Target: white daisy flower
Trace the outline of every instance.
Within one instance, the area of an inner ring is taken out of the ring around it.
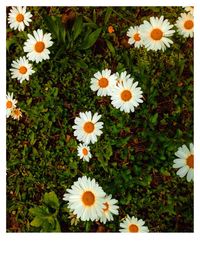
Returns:
[[[194,12],[194,7],[192,6],[187,6],[182,8],[186,9],[184,10],[187,12],[191,13],[193,16]]]
[[[161,18],[155,17],[151,17],[149,22],[145,20],[141,26],[140,27],[140,34],[144,44],[148,51],[150,49],[155,51],[159,50],[163,50],[163,51],[173,43],[174,42],[170,39],[168,37],[172,36],[175,31],[170,29],[174,26],[170,24],[166,18],[165,21],[163,16],[159,17]]]
[[[127,35],[129,38],[128,42],[131,46],[133,43],[135,47],[138,48],[142,46],[143,46],[143,42],[140,35],[140,27],[138,26],[132,27],[132,26],[128,29],[127,34]]]
[[[123,84],[123,82],[129,80],[130,78],[130,74],[126,74],[128,73],[125,71],[123,71],[120,75],[117,71],[116,74],[117,81],[116,79],[116,85],[120,84],[119,83]],[[134,79],[132,78],[131,78],[132,80]]]
[[[6,96],[6,115],[7,119],[11,114],[11,112],[16,106],[17,100],[13,99],[13,93],[10,94],[9,92]]]
[[[101,117],[102,116],[97,114],[99,113],[95,113],[92,117],[92,115],[91,111],[86,112],[84,113],[80,112],[79,115],[81,117],[76,117],[74,122],[75,122],[76,125],[72,126],[73,129],[75,129],[74,134],[80,142],[82,142],[86,144],[93,143],[97,142],[97,136],[100,136],[102,133],[101,129],[103,128],[103,122],[98,122],[98,121]]]
[[[20,31],[24,31],[25,25],[28,26],[29,26],[29,22],[33,21],[31,20],[32,14],[30,12],[26,12],[26,7],[12,7],[9,14],[8,15],[8,23],[10,24],[10,28],[14,29],[14,30],[18,29]]]
[[[116,83],[116,75],[114,74],[111,75],[111,70],[105,69],[106,70],[102,70],[102,72],[99,72],[99,71],[96,73],[94,75],[95,78],[91,78],[91,82],[90,87],[92,91],[97,91],[97,95],[100,96],[105,96],[110,95],[112,89],[115,87]]]
[[[178,174],[181,178],[187,175],[187,177],[186,177],[188,182],[192,181],[194,178],[194,148],[192,143],[190,143],[190,146],[188,150],[188,147],[186,145],[182,145],[175,154],[178,158],[173,161],[174,163],[173,168],[179,168],[179,170],[177,172],[177,176]]]
[[[98,219],[102,212],[105,193],[102,189],[94,179],[91,180],[89,177],[83,176],[84,177],[79,177],[77,181],[72,185],[71,189],[67,189],[68,193],[64,194],[63,200],[68,201],[69,208],[73,211],[73,213],[77,215],[77,217],[84,221],[92,220],[93,221]]]
[[[120,222],[120,227],[122,228],[118,231],[123,232],[129,232],[133,233],[142,232],[147,232],[145,233],[149,232],[149,230],[147,226],[144,226],[145,222],[141,219],[138,220],[137,218],[133,216],[131,219],[128,214],[127,216],[121,224]]]
[[[114,91],[112,91],[111,98],[112,101],[111,104],[118,109],[127,113],[132,112],[134,112],[135,108],[136,107],[141,103],[143,102],[142,97],[142,92],[140,87],[137,87],[138,83],[138,82],[133,83],[133,79],[129,78],[131,79],[125,80],[124,79],[123,84],[121,83],[120,82]]]
[[[119,207],[120,206],[114,205],[119,201],[115,199],[112,199],[112,195],[111,195],[104,197],[104,202],[103,204],[104,206],[102,210],[102,213],[99,219],[100,219],[101,222],[105,224],[107,220],[108,221],[112,221],[114,218],[113,219],[113,214],[118,215],[118,211]]]
[[[188,37],[193,37],[194,33],[194,18],[192,14],[188,13],[182,13],[180,17],[177,20],[175,26],[177,27],[178,31],[178,33],[182,35],[187,38]]]
[[[28,52],[27,57],[32,61],[36,61],[36,63],[37,63],[50,58],[49,56],[50,52],[48,48],[52,46],[53,44],[53,42],[51,40],[51,33],[47,33],[43,34],[43,30],[39,29],[37,31],[33,31],[33,35],[29,34],[28,33],[28,37],[29,39],[25,42],[24,47],[24,52]]]
[[[22,118],[22,113],[20,109],[21,108],[15,108],[11,111],[11,115],[13,119],[15,119],[19,120],[20,118],[21,116]]]
[[[10,77],[14,78],[18,78],[16,79],[20,81],[21,84],[24,80],[29,80],[29,76],[36,72],[32,69],[32,64],[30,64],[26,57],[21,57],[17,60],[12,62],[11,66],[13,67],[10,69],[12,76]]]
[[[78,151],[78,156],[79,156],[81,160],[82,158],[84,162],[85,161],[89,162],[89,161],[92,156],[90,152],[90,147],[84,144],[80,144],[77,149]]]

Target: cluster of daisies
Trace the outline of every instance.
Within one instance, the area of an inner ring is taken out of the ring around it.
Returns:
[[[33,66],[28,60],[38,63],[42,61],[50,58],[49,56],[50,52],[48,48],[54,44],[51,40],[51,33],[46,33],[44,34],[42,29],[38,29],[33,31],[33,35],[28,34],[28,40],[24,43],[23,50],[27,55],[19,58],[12,62],[10,72],[11,70],[11,76],[14,80],[15,77],[21,83],[25,80],[29,81],[29,77],[34,73]],[[11,28],[15,30],[24,31],[25,26],[29,26],[29,24],[32,20],[31,19],[32,15],[30,12],[26,12],[26,7],[12,7],[8,16],[8,22]]]
[[[69,209],[80,219],[83,221],[99,221],[105,224],[108,221],[113,221],[113,215],[118,215],[119,206],[116,205],[118,201],[116,199],[112,199],[112,195],[106,195],[101,186],[93,179],[89,177],[84,176],[78,178],[78,180],[74,183],[70,189],[67,189],[67,193],[64,194],[63,200],[67,201]],[[141,219],[138,219],[134,217],[130,218],[128,215],[120,224],[120,232],[149,232],[148,227],[143,225],[146,223]]]
[[[106,69],[95,73],[93,78],[91,78],[91,82],[90,87],[92,91],[97,91],[98,96],[111,96],[111,104],[116,108],[127,113],[134,112],[136,107],[143,102],[142,97],[142,92],[140,87],[138,87],[138,82],[134,82],[134,79],[125,71],[120,74],[116,73],[111,74],[111,70]],[[78,152],[78,156],[85,161],[89,161],[92,156],[88,144],[92,143],[93,144],[97,141],[97,137],[102,134],[103,123],[98,120],[102,117],[98,113],[92,114],[90,110],[85,112],[80,112],[78,117],[75,118],[75,124],[73,127],[74,131],[74,135],[77,137],[78,141],[83,142],[77,147]]]
[[[16,105],[18,101],[17,100],[13,98],[13,93],[8,93],[6,96],[6,117],[9,118],[10,116],[14,119],[15,119],[19,120],[22,115],[22,111],[21,113],[20,107],[19,109]]]
[[[169,38],[174,34],[175,30],[171,29],[175,26],[170,24],[168,20],[161,16],[160,18],[156,17],[151,17],[149,22],[145,20],[140,26],[132,26],[128,29],[127,34],[129,38],[128,43],[132,45],[133,43],[135,48],[144,47],[148,50],[155,50],[153,51],[161,50],[163,51],[174,42]],[[185,7],[185,12],[180,15],[175,24],[178,33],[184,37],[193,37],[194,33],[194,15],[193,17],[194,7]]]

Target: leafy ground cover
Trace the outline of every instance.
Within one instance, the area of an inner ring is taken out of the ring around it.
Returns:
[[[172,35],[173,44],[164,51],[148,51],[144,48],[135,48],[129,44],[126,34],[130,26],[139,25],[152,16],[164,16],[173,25],[183,11],[183,7],[28,7],[29,11],[33,14],[32,22],[24,31],[20,32],[7,28],[7,91],[13,93],[22,111],[22,117],[19,121],[7,118],[7,232],[118,232],[120,223],[127,214],[143,219],[151,232],[193,232],[193,183],[179,177],[173,167],[174,154],[180,146],[193,142],[193,39],[176,34]],[[72,214],[63,198],[64,192],[82,175],[94,178],[106,192],[118,200],[119,214],[114,220],[103,224],[99,222],[86,222],[79,220]],[[114,72],[121,72],[125,70],[138,82],[143,91],[144,101],[133,113],[125,113],[113,107],[108,96],[100,97],[90,89],[90,80],[96,72],[106,68],[110,69]],[[23,46],[28,34],[39,28],[51,33],[54,43],[50,50],[50,59],[33,65],[35,72],[28,81],[21,83],[11,77],[9,69],[13,60],[24,55]],[[89,162],[82,161],[77,155],[78,142],[73,133],[74,118],[80,113],[88,110],[101,114],[104,124],[103,133],[95,144],[91,145],[91,152],[93,156]],[[108,26],[113,26],[114,32],[108,33]]]

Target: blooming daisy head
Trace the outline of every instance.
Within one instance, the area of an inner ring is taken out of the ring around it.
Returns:
[[[191,13],[193,16],[194,12],[194,7],[192,6],[185,6],[187,7],[182,7],[184,8],[186,12]]]
[[[16,107],[17,100],[13,99],[13,93],[10,94],[9,92],[6,96],[6,113],[7,119],[11,114],[12,110]]]
[[[103,210],[102,208],[102,213],[99,219],[100,219],[101,222],[105,224],[107,220],[108,221],[112,221],[113,219],[113,214],[118,215],[118,212],[119,206],[118,206],[115,204],[119,201],[115,199],[112,199],[112,195],[111,195],[104,197]]]
[[[66,189],[68,193],[64,194],[64,198],[63,199],[68,202],[69,207],[77,217],[84,221],[93,220],[91,221],[97,220],[101,213],[102,212],[105,193],[102,189],[94,179],[91,180],[89,177],[84,176],[77,179],[79,180],[75,182],[74,183],[71,188],[72,189]]]
[[[78,156],[79,156],[81,160],[82,158],[84,162],[85,161],[89,162],[89,161],[92,156],[90,152],[90,150],[89,146],[88,146],[84,144],[80,144],[77,149],[78,151]]]
[[[90,142],[94,144],[97,140],[97,136],[100,136],[102,133],[101,129],[103,128],[103,122],[98,122],[98,121],[101,117],[102,116],[97,114],[99,113],[95,113],[92,117],[92,115],[91,111],[85,112],[86,113],[81,112],[79,113],[79,117],[76,117],[75,120],[75,125],[71,127],[74,129],[75,129],[74,134],[80,142],[82,142],[86,144],[89,144]]]
[[[138,26],[132,27],[132,26],[128,29],[127,34],[127,35],[129,38],[128,42],[131,46],[133,43],[135,47],[138,48],[142,46],[143,44],[140,34],[140,27]]]
[[[192,14],[190,13],[182,13],[178,19],[177,20],[175,26],[177,27],[179,34],[180,34],[187,38],[188,37],[193,37],[194,33],[194,18]]]
[[[29,76],[36,72],[32,69],[32,64],[30,64],[26,57],[21,57],[17,60],[12,62],[10,71],[11,71],[12,78],[17,78],[20,82],[21,83],[25,80],[29,81]]]
[[[123,84],[123,82],[129,80],[130,78],[130,74],[126,74],[128,73],[125,71],[121,72],[120,75],[117,71],[116,76],[117,78],[116,85],[121,84],[119,83]],[[133,80],[132,77],[131,79]]]
[[[27,56],[29,60],[34,61],[37,63],[50,58],[49,56],[50,52],[48,48],[52,46],[53,44],[53,42],[51,40],[51,33],[47,33],[43,34],[43,30],[39,29],[37,31],[33,31],[33,35],[29,34],[28,35],[28,39],[25,43],[24,46],[24,52],[28,52]]]
[[[98,71],[98,72],[94,74],[94,77],[96,78],[91,78],[91,82],[90,87],[92,91],[97,91],[97,95],[99,96],[103,96],[110,95],[112,89],[115,87],[116,83],[116,75],[114,74],[111,75],[111,70],[106,69],[101,72]]]
[[[178,158],[173,161],[174,163],[173,168],[178,168],[177,175],[180,175],[178,176],[182,177],[186,176],[187,181],[189,182],[194,179],[194,148],[192,143],[190,143],[189,148],[185,145],[180,146],[175,154]]]
[[[26,26],[24,25],[29,26],[29,22],[33,21],[31,20],[32,14],[30,12],[26,12],[26,7],[12,7],[9,13],[8,18],[8,23],[10,24],[10,28],[14,29],[14,30],[18,29],[19,31],[23,31],[25,27]]]
[[[170,29],[174,26],[170,24],[166,18],[165,21],[163,16],[159,17],[161,18],[155,17],[151,17],[149,22],[145,20],[141,26],[140,27],[140,32],[144,45],[147,49],[148,50],[152,50],[156,51],[159,50],[163,50],[163,51],[173,43],[173,41],[167,37],[173,36],[172,35],[175,31]]]
[[[11,111],[11,115],[13,119],[19,120],[20,118],[21,116],[22,118],[22,113],[20,109],[21,108],[15,108]]]
[[[140,87],[137,87],[138,83],[138,82],[133,83],[133,79],[129,78],[131,79],[124,80],[123,83],[119,83],[115,90],[112,91],[111,98],[112,101],[111,104],[118,109],[127,113],[132,112],[134,112],[135,108],[136,107],[141,103],[143,102],[142,97],[142,92]]]
[[[149,232],[149,230],[147,226],[144,226],[145,222],[141,219],[138,220],[137,218],[133,216],[132,218],[127,215],[127,216],[124,220],[124,221],[120,223],[120,228],[121,226],[120,232],[128,232],[132,233],[143,232]]]

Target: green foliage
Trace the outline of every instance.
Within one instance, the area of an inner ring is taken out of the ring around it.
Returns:
[[[126,32],[130,26],[139,25],[152,16],[163,15],[174,25],[183,7],[67,7],[28,7],[35,19],[23,32],[13,31],[7,28],[7,91],[14,94],[23,115],[19,121],[7,118],[7,232],[32,232],[36,231],[47,232],[97,232],[104,225],[93,222],[86,223],[78,220],[69,211],[63,197],[66,190],[80,177],[84,175],[95,178],[104,191],[119,201],[119,216],[114,216],[114,221],[106,223],[103,232],[119,232],[119,222],[128,214],[143,219],[151,232],[193,232],[193,184],[178,176],[172,167],[177,149],[183,144],[189,145],[193,140],[193,39],[183,38],[176,33],[172,36],[173,44],[163,52],[148,51],[144,48],[137,49],[127,43]],[[111,69],[112,73],[126,71],[137,81],[143,92],[144,102],[137,107],[134,113],[127,114],[113,107],[109,97],[99,97],[90,88],[90,80],[96,72],[106,68]],[[37,64],[33,63],[34,73],[29,80],[20,84],[16,79],[11,79],[10,68],[12,61],[24,55],[23,46],[28,34],[39,28],[46,32],[51,32],[54,44],[50,49],[50,59]],[[103,116],[100,120],[104,122],[103,133],[96,143],[90,146],[92,157],[89,163],[81,161],[77,155],[78,142],[73,134],[74,119],[78,114],[89,110],[93,113],[97,112]],[[110,24],[116,31],[110,35],[107,30]]]

